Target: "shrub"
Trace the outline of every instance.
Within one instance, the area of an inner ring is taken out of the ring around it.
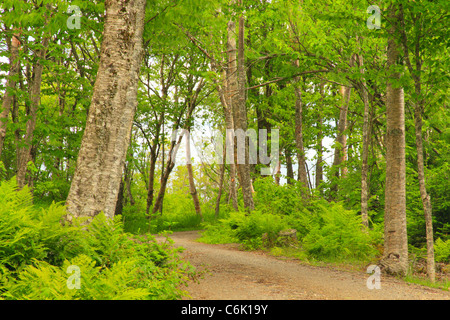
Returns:
[[[2,182],[0,188],[0,264],[11,270],[18,269],[21,265],[31,263],[32,259],[43,259],[46,255],[46,249],[40,239],[40,233],[43,227],[42,222],[36,221],[32,209],[32,198],[28,188],[26,187],[17,192],[17,185],[14,179],[8,182]]]
[[[278,233],[289,226],[287,224],[281,216],[263,213],[259,211],[253,211],[251,214],[247,215],[241,212],[231,212],[228,218],[219,220],[219,224],[208,226],[202,236],[199,240],[206,243],[225,243],[238,242],[244,244],[247,249],[256,249],[262,247],[262,235],[266,233],[270,239],[275,240]]]
[[[310,232],[303,238],[303,246],[309,256],[324,260],[346,260],[351,259],[360,260],[374,258],[376,251],[372,245],[372,240],[370,234],[363,231],[360,217],[354,211],[344,209],[341,204],[330,204],[326,207],[319,205],[320,210],[315,213],[316,217]]]
[[[102,213],[93,218],[89,225],[84,224],[85,219],[75,219],[73,224],[62,225],[61,221],[66,212],[65,207],[61,204],[53,204],[48,208],[37,209],[32,205],[31,196],[26,188],[18,192],[14,181],[0,183],[0,200],[2,204],[0,211],[0,299],[177,299],[186,294],[178,288],[186,281],[192,272],[190,265],[181,260],[179,253],[182,249],[173,248],[170,238],[164,244],[157,243],[151,235],[137,236],[124,232],[122,217],[118,216],[113,220],[108,219]],[[69,264],[80,267],[83,286],[81,290],[69,290],[66,283],[69,276],[66,271]]]
[[[438,238],[435,242],[434,248],[435,250],[435,260],[438,262],[450,262],[450,240],[444,241],[440,238]]]

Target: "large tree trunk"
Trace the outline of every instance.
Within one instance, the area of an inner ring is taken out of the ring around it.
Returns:
[[[14,94],[11,92],[15,89],[17,81],[16,78],[19,72],[20,68],[20,60],[18,59],[19,53],[20,42],[18,38],[18,33],[12,36],[10,43],[10,55],[9,60],[10,68],[7,80],[5,93],[3,97],[1,113],[0,114],[0,160],[2,153],[9,115],[13,102],[14,98]]]
[[[32,146],[37,119],[37,114],[40,103],[40,97],[42,80],[43,66],[42,61],[45,57],[49,41],[49,38],[44,36],[42,43],[42,48],[36,51],[36,61],[33,66],[33,73],[30,85],[30,98],[31,104],[29,118],[26,125],[26,130],[24,140],[24,146],[19,149],[18,159],[20,159],[18,166],[16,178],[18,187],[23,188],[27,182],[26,176],[29,162],[32,161]]]
[[[230,99],[232,111],[234,128],[236,135],[240,129],[245,134],[247,130],[246,99],[245,81],[244,32],[244,18],[241,16],[239,20],[239,31],[238,35],[239,41],[239,54],[237,54],[236,41],[235,37],[236,33],[236,23],[231,19],[228,24],[228,67],[229,83],[228,87],[231,97]],[[233,143],[237,150],[233,155],[245,155],[244,159],[244,163],[237,163],[237,173],[242,190],[245,208],[250,211],[254,209],[252,190],[250,175],[250,166],[248,162],[248,146],[246,142],[247,138],[241,140],[241,144]],[[239,60],[239,68],[236,67],[237,55]],[[231,141],[229,136],[227,133],[227,141]],[[232,154],[228,152],[230,160],[232,158]]]
[[[245,22],[242,14],[239,19],[239,32],[238,36],[239,40],[238,65],[238,99],[236,107],[238,111],[235,114],[235,130],[241,130],[246,133],[247,129],[246,91],[245,53],[245,39],[244,35],[245,29]],[[238,150],[238,154],[245,154],[245,164],[238,164],[238,168],[240,179],[240,184],[242,188],[244,204],[245,208],[249,211],[254,210],[254,204],[252,190],[252,183],[250,174],[249,151],[249,146],[247,137],[245,137],[244,144],[237,145]],[[242,0],[240,0],[240,4],[242,7]]]
[[[408,270],[408,249],[406,219],[406,188],[405,149],[405,127],[404,104],[404,93],[403,88],[398,85],[401,74],[397,71],[392,71],[399,68],[399,47],[396,41],[396,28],[395,24],[398,20],[398,9],[394,6],[390,6],[388,15],[392,25],[389,32],[387,55],[387,69],[389,73],[387,83],[387,103],[386,107],[387,111],[386,140],[386,175],[385,198],[385,219],[384,242],[384,251],[382,260],[380,261],[383,268],[387,273],[399,275],[405,275]]]
[[[139,73],[143,56],[143,47],[142,43],[146,0],[132,0],[125,2],[117,0],[109,0],[105,2],[106,12],[101,53],[100,63],[84,135],[78,157],[77,166],[67,201],[68,217],[69,222],[74,217],[93,217],[103,211],[107,217],[112,218],[114,214],[125,159],[131,136],[131,131],[137,104],[137,94]]]
[[[230,59],[231,55],[231,51],[228,51],[228,58],[227,69],[225,75],[225,79],[222,91],[221,98],[222,104],[224,108],[226,128],[227,132],[230,130],[234,130],[234,124],[232,110],[232,94],[231,90],[232,84],[234,80],[231,71],[233,67],[233,63]],[[227,158],[230,154],[225,151],[226,157],[223,158],[224,166],[227,162],[230,166],[230,174],[229,191],[232,202],[233,210],[238,211],[237,195],[236,184],[236,165],[234,161],[234,157]],[[226,136],[226,146],[234,145],[233,138],[227,133]],[[228,50],[230,50],[230,33],[230,29],[228,29]],[[232,27],[229,23],[227,27]]]

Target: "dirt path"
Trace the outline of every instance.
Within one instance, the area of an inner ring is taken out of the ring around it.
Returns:
[[[351,299],[356,300],[375,300],[394,299],[409,300],[438,299],[450,300],[449,292],[406,283],[391,277],[381,275],[381,289],[367,289],[366,281],[370,275],[362,272],[351,272],[335,270],[330,268],[304,265],[294,261],[278,259],[263,252],[256,252],[238,251],[234,245],[212,245],[195,242],[199,235],[197,231],[177,232],[170,236],[174,241],[176,246],[181,246],[186,249],[183,254],[186,259],[199,270],[209,270],[198,283],[190,283],[187,289],[192,299],[197,300],[324,300],[328,299],[339,300]]]

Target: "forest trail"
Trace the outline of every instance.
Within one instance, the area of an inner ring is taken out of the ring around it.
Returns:
[[[381,289],[368,289],[366,283],[370,275],[359,271],[343,271],[330,268],[305,265],[297,261],[278,258],[259,251],[250,252],[238,250],[236,245],[215,245],[199,243],[195,241],[200,235],[197,230],[185,232],[175,232],[169,237],[174,240],[174,246],[180,246],[186,249],[182,255],[187,260],[199,271],[206,271],[198,283],[190,282],[186,289],[193,300],[348,300],[435,300],[450,300],[449,292],[406,283],[394,278],[381,275]],[[163,240],[162,236],[156,239]]]

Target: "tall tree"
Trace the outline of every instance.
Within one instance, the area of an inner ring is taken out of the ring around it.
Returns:
[[[386,175],[385,198],[385,209],[384,250],[381,264],[387,273],[401,275],[405,275],[408,270],[408,246],[406,216],[406,179],[405,156],[405,114],[404,90],[400,83],[403,67],[400,61],[400,46],[398,42],[398,31],[400,16],[398,5],[392,3],[388,9],[388,19],[391,25],[388,31],[387,69],[386,126]]]
[[[414,5],[410,10],[411,16],[413,20],[412,26],[413,32],[413,40],[408,42],[408,32],[406,28],[405,10],[403,4],[400,7],[400,27],[401,39],[405,62],[410,75],[414,83],[414,94],[412,97],[414,107],[415,141],[417,152],[417,167],[419,187],[425,220],[426,228],[427,256],[427,273],[430,281],[435,282],[436,275],[435,266],[433,226],[431,198],[426,187],[425,164],[422,130],[423,126],[423,117],[426,101],[426,94],[422,88],[424,80],[423,75],[424,71],[423,68],[425,52],[424,43],[425,38],[424,30],[426,18],[426,14],[415,10]],[[436,16],[444,14],[434,8]],[[412,50],[409,49],[412,42]],[[431,73],[431,77],[435,76]]]
[[[237,54],[236,41],[235,37],[236,31],[236,25],[234,20],[230,19],[227,24],[227,64],[225,82],[223,87],[226,94],[225,93],[222,104],[227,106],[224,108],[226,127],[227,131],[226,138],[226,145],[230,146],[234,145],[234,137],[230,134],[235,128],[234,110],[235,108],[237,92],[237,71],[236,62]],[[237,195],[237,185],[236,181],[237,171],[237,166],[234,157],[234,150],[233,153],[227,151],[227,155],[230,165],[230,180],[229,187],[230,195],[233,207],[236,211],[238,210]]]
[[[235,109],[234,116],[235,114],[235,130],[242,130],[242,132],[246,133],[248,127],[247,120],[246,95],[246,79],[245,56],[245,20],[242,12],[239,18],[239,28],[238,37],[239,41],[238,54],[238,91],[236,104],[234,105]],[[242,189],[244,204],[245,208],[251,212],[254,208],[254,204],[252,192],[252,183],[250,174],[249,151],[249,143],[247,143],[247,137],[244,139],[240,139],[245,143],[237,145],[238,154],[245,154],[245,163],[237,166],[239,172],[240,182]],[[239,0],[239,4],[242,10],[243,8],[243,1]]]
[[[126,154],[130,140],[132,126],[137,104],[137,94],[139,73],[143,56],[143,36],[146,0],[131,0],[127,2],[116,0],[106,0],[105,5],[106,14],[101,51],[100,63],[86,126],[79,154],[75,173],[67,200],[68,220],[81,216],[92,217],[103,211],[107,217],[113,217],[117,200]]]

